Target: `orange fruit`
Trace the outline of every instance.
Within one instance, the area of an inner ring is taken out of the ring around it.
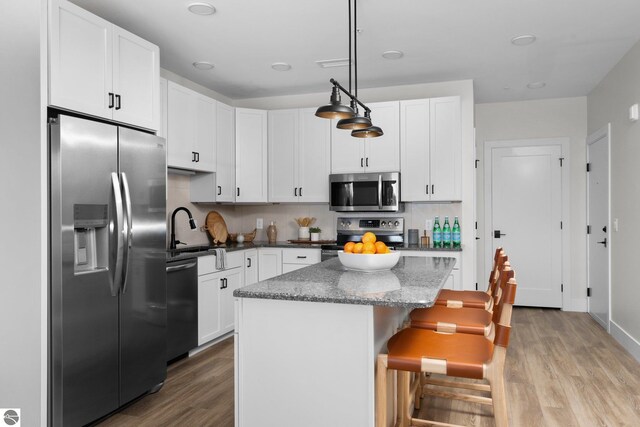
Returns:
[[[347,242],[344,246],[344,252],[347,253],[352,253],[354,248],[355,244],[354,242]]]
[[[362,253],[363,249],[363,243],[356,243],[353,248],[353,252],[354,254],[358,254]]]
[[[363,243],[363,248],[362,253],[367,253],[372,254],[376,253],[376,248],[375,244],[370,242],[365,242],[367,243]]]
[[[376,253],[380,254],[385,253],[386,253],[387,249],[388,249],[385,243],[380,241],[376,241],[375,244]]]
[[[376,241],[376,236],[374,233],[370,232],[366,232],[362,237],[362,243],[375,243]]]
[[[375,254],[375,252],[370,250],[363,250],[362,254]]]

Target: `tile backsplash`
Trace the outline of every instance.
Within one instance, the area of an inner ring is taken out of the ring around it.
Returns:
[[[194,204],[190,202],[190,177],[185,175],[169,174],[167,186],[167,223],[169,228],[171,214],[176,207],[185,206],[191,211],[198,224],[197,230],[190,230],[185,212],[179,212],[176,217],[176,238],[191,245],[210,244],[206,231],[200,230],[205,223],[207,213],[212,210],[219,212],[225,220],[229,232],[251,232],[256,226],[256,219],[263,218],[264,228],[257,231],[256,240],[267,240],[266,229],[272,220],[277,226],[279,242],[298,238],[298,227],[295,221],[296,217],[316,217],[313,226],[322,228],[321,239],[334,239],[336,235],[336,218],[340,216],[405,217],[405,231],[412,228],[419,229],[419,235],[423,234],[426,219],[433,219],[436,215],[440,217],[449,216],[452,224],[453,217],[461,215],[461,203],[406,203],[404,212],[395,214],[391,213],[362,213],[354,214],[330,212],[328,204],[274,204],[252,205],[230,205],[202,203]]]

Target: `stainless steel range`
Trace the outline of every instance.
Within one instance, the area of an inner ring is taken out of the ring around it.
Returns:
[[[350,241],[359,242],[365,232],[372,232],[376,234],[378,240],[383,242],[392,249],[404,245],[404,219],[400,217],[337,217],[337,236],[335,245],[322,245],[321,259],[324,260],[337,256],[337,251],[344,249],[344,244]]]

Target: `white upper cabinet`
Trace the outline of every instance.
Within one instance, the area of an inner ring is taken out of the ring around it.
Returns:
[[[401,201],[461,201],[461,175],[462,161],[460,103],[458,96],[407,101],[401,101]]]
[[[267,181],[268,177],[267,170],[268,161],[267,154],[267,111],[243,108],[236,108],[236,202],[255,203],[267,202],[268,198],[267,191]]]
[[[49,59],[49,105],[99,117],[118,121],[153,130],[159,130],[159,51],[158,47],[64,0],[51,1],[49,37],[50,44]]]
[[[366,105],[371,109],[371,116],[373,125],[383,128],[384,135],[376,138],[356,138],[351,136],[351,131],[336,128],[337,121],[332,120],[331,137],[331,173],[387,172],[394,172],[400,170],[400,110],[398,101],[391,102],[371,103]]]
[[[234,202],[236,192],[235,175],[236,171],[235,156],[235,112],[234,108],[218,101],[217,105],[216,136],[216,188],[215,201],[220,202]]]
[[[216,126],[216,101],[203,95],[170,81],[167,86],[167,122],[168,167],[207,172],[215,172]]]
[[[328,202],[328,184],[330,149],[330,121],[315,117],[315,109],[269,110],[269,202]]]

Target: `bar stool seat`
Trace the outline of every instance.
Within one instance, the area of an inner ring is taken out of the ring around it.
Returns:
[[[442,289],[438,295],[435,305],[456,308],[460,308],[464,307],[481,309],[491,311],[493,308],[493,299],[491,295],[485,292],[479,291],[468,291],[456,290]]]
[[[448,333],[460,333],[490,336],[492,329],[492,313],[487,311],[473,308],[466,308],[452,309],[448,307],[438,305],[427,309],[417,309],[412,311],[410,315],[410,328],[419,328]]]

